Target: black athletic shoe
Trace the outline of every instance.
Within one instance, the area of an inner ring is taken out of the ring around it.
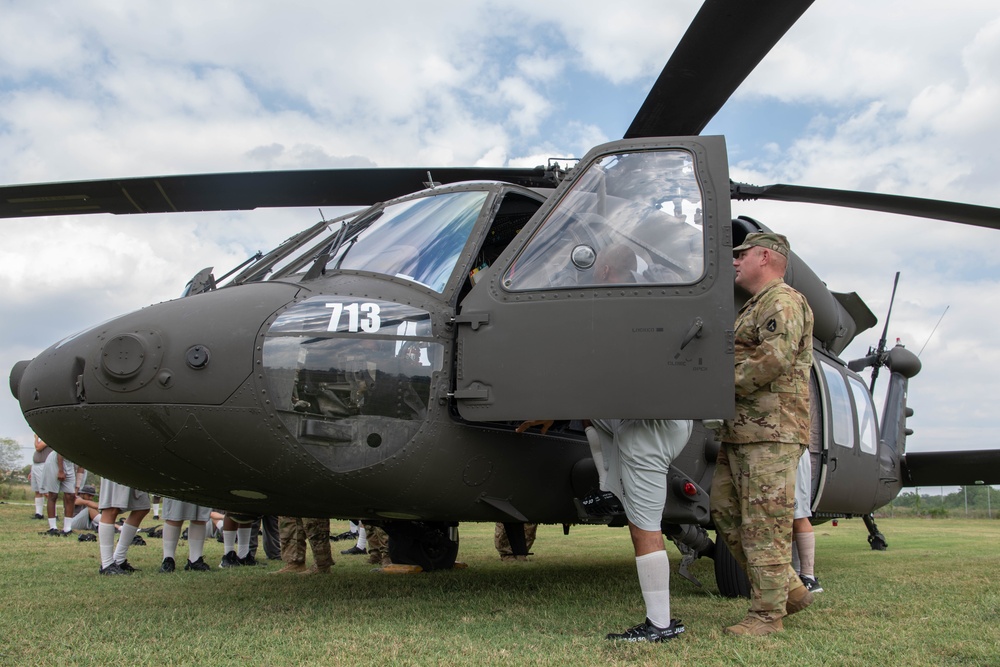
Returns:
[[[225,553],[221,560],[219,567],[222,568],[239,567],[241,564],[241,560],[237,556],[235,551],[230,551]]]
[[[817,578],[804,575],[800,575],[800,579],[810,593],[818,593],[823,592],[823,588],[819,583]]]
[[[37,520],[41,520],[45,518],[42,514],[36,513],[35,513],[33,517],[33,519]]]
[[[112,564],[106,567],[102,567],[99,571],[99,575],[129,575],[132,573],[129,571],[123,570],[119,565],[113,562]]]
[[[66,531],[61,531],[61,536],[66,537],[75,535],[75,534],[72,530],[68,530]]]
[[[249,553],[246,557],[238,559],[238,564],[242,566],[255,566],[259,564],[254,555]]]
[[[81,533],[77,539],[81,542],[94,542],[98,541],[97,536],[92,533]]]
[[[159,573],[171,573],[175,571],[176,567],[175,560],[171,557],[165,557],[161,565]]]
[[[185,571],[211,571],[210,566],[205,563],[203,557],[199,557],[196,561],[192,562],[188,560],[184,568]]]
[[[355,545],[349,549],[343,550],[340,553],[343,555],[362,555],[367,554],[367,550],[359,548]]]
[[[685,631],[685,627],[679,619],[671,619],[670,625],[665,628],[660,628],[652,624],[647,617],[644,622],[631,628],[620,634],[613,633],[607,634],[606,639],[611,640],[634,642],[663,642],[674,638]]]
[[[138,569],[133,567],[126,559],[120,563],[117,563],[117,566],[124,571],[130,574],[139,571]]]
[[[39,532],[39,535],[48,536],[60,536],[62,532],[55,528],[51,528],[47,530]]]
[[[624,509],[622,503],[613,493],[606,491],[597,491],[590,494],[581,500],[581,503],[588,514],[592,516],[606,516],[624,513]]]
[[[350,531],[346,531],[335,535],[331,535],[330,540],[333,541],[338,541],[348,539],[357,539],[357,533],[353,533]]]

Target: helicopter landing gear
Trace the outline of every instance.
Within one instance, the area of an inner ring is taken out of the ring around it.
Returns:
[[[869,532],[868,538],[867,538],[872,550],[885,551],[888,546],[885,537],[880,532],[875,523],[873,514],[863,515],[863,520]]]
[[[739,597],[750,598],[751,589],[748,577],[734,557],[723,539],[716,533],[715,545],[713,557],[716,581],[720,594],[726,597],[733,598]]]
[[[389,536],[389,555],[393,564],[408,565],[417,565],[425,571],[451,569],[455,564],[459,547],[457,525],[440,522],[392,521],[381,524]]]

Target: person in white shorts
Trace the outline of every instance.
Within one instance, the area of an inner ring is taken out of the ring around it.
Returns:
[[[34,444],[35,450],[33,457],[30,474],[30,485],[34,495],[35,510],[34,519],[40,520],[45,518],[44,514],[46,497],[41,491],[43,475],[44,465],[47,459],[54,451],[43,441],[36,435],[34,435]]]
[[[47,498],[47,514],[49,529],[41,534],[46,535],[66,535],[71,534],[70,522],[75,514],[76,466],[70,461],[57,452],[53,452],[46,459],[42,469],[42,474],[39,489]],[[59,493],[63,493],[63,502],[64,518],[63,529],[60,533],[57,527],[56,504]]]
[[[793,566],[803,583],[810,592],[818,593],[823,591],[814,573],[815,559],[815,535],[811,520],[811,456],[808,447],[799,459],[796,475],[795,500],[793,519]]]
[[[91,530],[98,530],[100,521],[99,503],[93,499],[97,495],[96,488],[92,485],[85,485],[80,487],[75,499],[76,512],[70,524],[72,530],[86,531]]]
[[[100,496],[99,507],[101,514],[98,536],[101,556],[101,565],[100,574],[109,575],[130,574],[137,571],[127,560],[127,552],[141,522],[150,510],[150,499],[147,493],[104,479]],[[116,528],[115,523],[119,514],[126,511],[130,514],[121,528],[117,546],[114,541]]]
[[[663,642],[674,638],[685,631],[682,621],[670,617],[669,562],[665,549],[661,525],[667,494],[667,475],[670,464],[688,442],[693,426],[690,420],[647,420],[595,420],[585,429],[599,476],[600,491],[583,500],[584,506],[600,511],[601,506],[614,510],[624,509],[635,554],[638,577],[646,608],[646,620],[622,633],[608,633],[607,640],[635,642]],[[624,245],[611,245],[601,250],[594,261],[594,282],[620,284],[634,282],[637,263],[635,253]],[[553,422],[543,420],[523,422],[516,431],[521,432],[533,425],[542,425],[543,434]]]
[[[207,532],[206,524],[210,519],[211,509],[164,496],[161,501],[165,523],[162,534],[164,558],[160,570],[161,574],[172,572],[176,570],[175,557],[183,522],[189,520],[188,538],[189,556],[184,571],[210,571],[211,567],[203,559],[204,544]]]

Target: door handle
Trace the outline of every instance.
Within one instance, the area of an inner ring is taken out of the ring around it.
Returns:
[[[703,320],[699,317],[697,317],[692,324],[685,336],[680,347],[683,350],[694,338],[699,337],[703,328],[704,324]]]

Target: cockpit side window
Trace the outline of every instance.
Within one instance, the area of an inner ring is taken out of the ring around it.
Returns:
[[[593,286],[611,283],[689,284],[700,280],[705,268],[705,246],[702,213],[702,193],[695,174],[694,156],[686,150],[666,149],[609,155],[592,163],[555,207],[504,276],[503,288],[513,291]],[[598,275],[598,260],[607,257],[609,252],[621,259],[628,255],[614,276]]]

